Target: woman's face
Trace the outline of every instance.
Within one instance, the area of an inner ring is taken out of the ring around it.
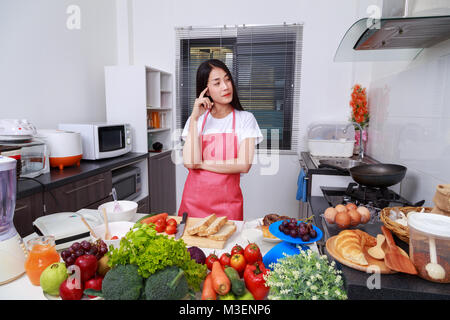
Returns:
[[[211,71],[209,75],[208,82],[208,89],[207,94],[212,98],[215,103],[223,104],[227,104],[231,103],[233,96],[233,89],[231,79],[224,70],[220,68],[214,67]]]

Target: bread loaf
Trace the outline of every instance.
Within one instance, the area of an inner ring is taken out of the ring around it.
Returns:
[[[372,246],[376,245],[376,240],[375,238],[360,230],[344,230],[339,233],[335,241],[335,245],[336,249],[341,256],[346,259],[357,264],[365,266],[369,264],[368,263],[364,255],[363,251],[364,245]]]
[[[436,189],[436,192],[433,201],[438,208],[442,211],[446,212],[450,212],[450,184],[439,184]]]
[[[210,235],[208,235],[207,238],[214,240],[221,241],[225,241],[235,232],[237,228],[235,224],[232,222],[227,222],[217,233]]]
[[[201,236],[208,236],[216,233],[225,225],[228,220],[226,216],[222,216],[217,218],[204,230],[198,232],[198,235]]]
[[[191,227],[185,230],[188,235],[194,235],[200,232],[204,232],[216,219],[217,218],[215,214],[211,214],[211,215],[204,218],[198,222],[198,223]]]

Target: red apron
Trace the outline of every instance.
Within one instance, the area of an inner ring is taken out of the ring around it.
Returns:
[[[231,220],[243,220],[243,198],[240,186],[240,173],[230,174],[221,174],[199,169],[190,169],[185,184],[181,204],[178,213],[180,216],[187,211],[190,217],[205,217],[214,213],[218,216],[226,216]],[[203,121],[200,136],[202,155],[202,159],[209,160],[221,161],[238,158],[238,140],[235,131],[235,112],[233,108],[233,133],[220,133],[203,135],[204,128],[209,112],[208,110]]]

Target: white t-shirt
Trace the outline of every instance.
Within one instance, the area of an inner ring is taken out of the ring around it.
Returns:
[[[240,145],[245,138],[255,138],[255,146],[263,141],[263,136],[254,115],[250,112],[246,111],[235,110],[235,130]],[[230,112],[225,118],[217,119],[210,114],[209,114],[204,127],[203,134],[222,133],[232,133],[233,117],[233,112]],[[189,116],[182,133],[182,139],[185,141],[189,131],[190,118]],[[198,119],[198,133],[200,136],[203,122],[206,112]]]

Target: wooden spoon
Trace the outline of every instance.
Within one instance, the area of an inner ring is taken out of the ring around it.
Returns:
[[[381,247],[385,240],[385,236],[381,235],[383,234],[378,234],[377,237],[377,242],[376,246],[369,248],[368,251],[369,255],[370,255],[374,258],[379,260],[383,260],[385,257],[385,253]]]
[[[102,210],[103,218],[104,218],[105,228],[105,240],[111,240],[111,236],[109,231],[108,220],[106,210],[103,206]]]
[[[385,237],[386,237],[386,241],[388,245],[388,250],[385,254],[385,258],[384,261],[387,267],[393,270],[405,273],[417,275],[418,273],[414,265],[409,258],[401,254],[400,251],[396,245],[389,229],[388,230],[385,226],[381,226],[382,231]]]
[[[75,212],[75,214],[79,216],[84,224],[85,224],[88,229],[94,238],[98,239],[98,238],[93,230],[82,215],[78,213]]]

